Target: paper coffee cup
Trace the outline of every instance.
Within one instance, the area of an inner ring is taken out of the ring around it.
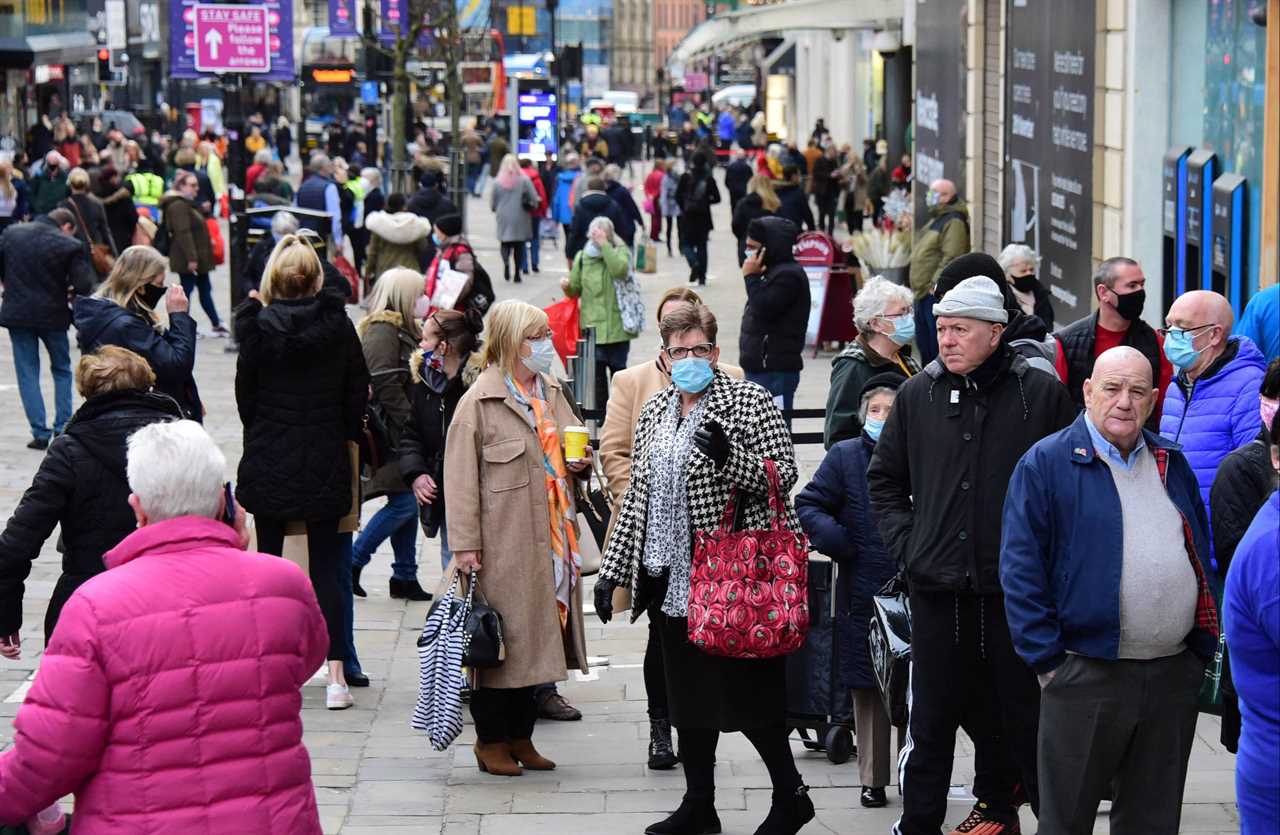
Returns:
[[[586,450],[589,444],[589,433],[586,427],[580,426],[568,426],[563,431],[565,461],[573,462],[580,461],[586,457]]]

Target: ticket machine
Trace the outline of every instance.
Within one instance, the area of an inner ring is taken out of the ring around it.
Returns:
[[[1247,301],[1246,256],[1246,179],[1237,174],[1229,173],[1220,176],[1214,181],[1212,191],[1212,218],[1208,248],[1211,256],[1211,289],[1227,297],[1238,320]]]
[[[1209,238],[1212,213],[1212,184],[1217,175],[1218,169],[1216,153],[1209,149],[1201,148],[1192,152],[1187,159],[1187,180],[1185,215],[1185,243],[1186,275],[1185,290],[1210,289],[1211,251]]]
[[[1168,310],[1174,299],[1186,291],[1186,213],[1187,159],[1192,149],[1186,146],[1176,146],[1169,149],[1163,159],[1162,168],[1162,220],[1163,310]]]

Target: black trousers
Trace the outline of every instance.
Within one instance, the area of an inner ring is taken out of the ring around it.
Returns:
[[[815,200],[819,214],[818,224],[819,230],[824,232],[828,235],[833,235],[836,217],[836,210],[838,195],[833,193],[815,197]]]
[[[712,729],[681,728],[680,733],[681,758],[686,780],[686,797],[699,800],[714,800],[714,772],[715,754],[720,732]],[[775,799],[791,796],[803,781],[796,767],[788,738],[788,728],[781,726],[749,729],[742,732],[757,750],[769,773]]]
[[[1206,664],[1188,649],[1177,655],[1153,660],[1100,660],[1070,654],[1044,689],[1041,702],[1039,764],[1043,785],[1039,832],[1043,835],[1086,835],[1094,831],[1097,808],[1108,788],[1113,788],[1110,821],[1112,833],[1175,833],[1179,830],[1183,793],[1197,721],[1197,697]]]
[[[346,617],[340,594],[337,574],[339,556],[342,552],[338,527],[339,520],[307,521],[309,574],[328,630],[330,644],[327,656],[328,660],[343,660],[346,656]],[[282,555],[287,520],[255,516],[258,549],[263,553]]]
[[[476,728],[477,740],[483,744],[489,744],[530,739],[537,719],[537,707],[534,696],[533,686],[513,689],[479,688],[471,693],[470,709]]]
[[[520,277],[525,257],[525,242],[501,242],[500,249],[503,265],[504,278],[509,278],[512,273],[518,278]]]
[[[648,715],[651,720],[669,719],[666,673],[662,655],[660,631],[652,616],[649,620],[648,635],[643,664],[643,673],[648,703]]]
[[[914,591],[910,595],[912,619],[912,655],[907,746],[899,758],[904,810],[896,831],[901,835],[937,835],[946,814],[957,729],[963,726],[975,745],[976,773],[973,793],[997,815],[1012,814],[1014,791],[1020,781],[1034,809],[1038,809],[1036,770],[1039,687],[1034,674],[1013,650],[1002,597]]]

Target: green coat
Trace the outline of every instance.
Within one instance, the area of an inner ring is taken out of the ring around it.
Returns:
[[[599,257],[588,256],[584,248],[575,256],[566,295],[580,299],[580,326],[596,328],[596,344],[609,344],[629,341],[637,336],[624,330],[614,283],[626,279],[630,266],[630,252],[622,245],[613,246],[605,244]]]
[[[955,203],[934,205],[929,211],[929,222],[916,231],[911,257],[909,277],[912,290],[917,301],[931,291],[941,271],[951,260],[970,251],[969,209],[962,201],[957,199]]]
[[[824,429],[824,448],[829,449],[838,442],[859,437],[863,431],[859,417],[861,390],[868,380],[879,373],[896,371],[901,373],[902,367],[891,358],[881,357],[860,335],[833,359],[827,403],[827,413]],[[920,371],[919,365],[910,355],[909,348],[898,353],[911,377]]]

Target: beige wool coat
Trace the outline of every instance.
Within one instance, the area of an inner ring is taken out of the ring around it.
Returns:
[[[483,371],[459,403],[447,435],[445,457],[445,505],[449,545],[453,552],[480,550],[479,591],[502,616],[507,655],[500,667],[479,671],[478,687],[510,689],[564,680],[570,667],[587,672],[581,578],[571,595],[567,635],[562,637],[556,603],[551,556],[550,525],[541,445],[523,410],[507,390],[502,369],[493,366]],[[545,391],[560,429],[579,424],[558,381],[542,376]]]

